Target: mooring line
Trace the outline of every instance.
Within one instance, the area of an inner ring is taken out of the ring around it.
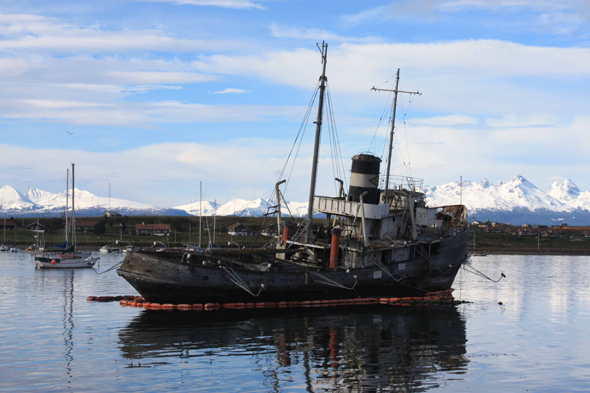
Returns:
[[[324,284],[333,286],[349,290],[354,290],[355,287],[358,282],[358,277],[354,274],[355,281],[354,285],[350,288],[347,287],[329,278],[324,276],[317,272],[313,271],[309,271],[310,275],[311,274],[315,277],[319,278],[322,283]]]
[[[496,283],[500,281],[502,278],[506,278],[505,274],[502,272],[500,277],[498,280],[494,280],[472,266],[471,265],[469,266],[471,270],[467,269],[465,263],[462,267],[464,270],[475,275]]]
[[[124,261],[121,261],[111,267],[105,271],[103,272],[99,272],[95,269],[94,268],[92,269],[95,273],[101,275],[99,274],[104,274],[112,270],[121,266]]]
[[[221,266],[228,275],[228,279],[239,287],[247,292],[251,295],[255,297],[258,297],[262,291],[263,290],[265,289],[264,284],[261,284],[261,288],[257,294],[255,294],[250,290],[246,284],[239,276],[231,267],[227,268],[229,267]]]

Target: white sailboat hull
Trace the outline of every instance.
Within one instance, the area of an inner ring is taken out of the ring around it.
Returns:
[[[48,262],[36,260],[34,265],[38,268],[49,268],[53,269],[68,268],[92,268],[100,258],[94,257],[95,258],[75,259],[55,259]]]

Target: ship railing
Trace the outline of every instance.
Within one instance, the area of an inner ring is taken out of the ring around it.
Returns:
[[[409,190],[413,192],[422,192],[423,188],[423,184],[424,180],[420,178],[413,177],[407,176],[391,175],[389,178],[389,184],[388,186],[389,190],[400,190],[404,189]],[[386,176],[380,176],[379,185],[380,189],[384,190],[386,182]]]

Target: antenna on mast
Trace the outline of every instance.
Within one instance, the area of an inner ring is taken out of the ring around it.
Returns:
[[[393,139],[395,131],[395,122],[397,99],[398,93],[404,93],[414,95],[423,95],[419,92],[402,91],[398,89],[399,81],[400,70],[398,67],[396,77],[396,84],[394,90],[386,89],[381,89],[373,87],[371,90],[374,91],[381,91],[394,92],[394,96],[392,114],[392,119],[389,142],[389,149],[388,154],[387,167],[385,189],[385,200],[387,201],[388,194],[390,173],[392,152],[393,148]]]

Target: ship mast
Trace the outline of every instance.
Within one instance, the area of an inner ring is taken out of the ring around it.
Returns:
[[[311,179],[309,200],[308,205],[308,224],[306,232],[306,243],[309,243],[310,239],[313,210],[313,206],[315,191],[320,141],[323,109],[323,101],[326,84],[327,79],[325,75],[326,71],[327,56],[328,44],[323,41],[320,50],[322,56],[323,70],[320,79],[320,85],[318,109],[318,113],[316,121],[316,129]]]
[[[395,128],[396,107],[397,103],[397,99],[398,93],[403,93],[421,95],[421,93],[417,92],[402,91],[398,90],[399,82],[400,69],[398,67],[396,77],[396,84],[394,90],[383,89],[379,89],[374,87],[370,90],[377,91],[383,91],[394,92],[391,127],[390,131],[389,144],[387,167],[385,183],[385,197],[387,202],[388,191],[389,187],[390,172],[393,146],[393,140]]]

